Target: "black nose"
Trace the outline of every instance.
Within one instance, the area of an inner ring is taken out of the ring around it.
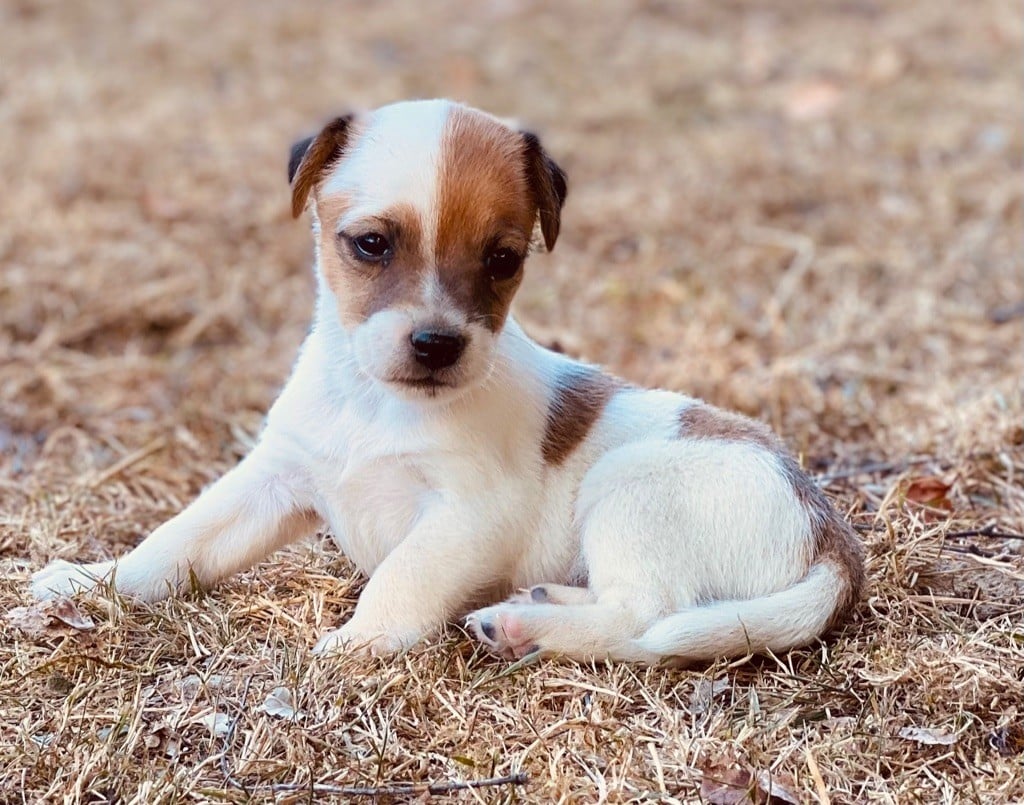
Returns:
[[[458,359],[464,350],[465,340],[462,336],[445,333],[428,331],[421,331],[412,334],[410,339],[417,362],[431,370],[439,370],[453,365]]]

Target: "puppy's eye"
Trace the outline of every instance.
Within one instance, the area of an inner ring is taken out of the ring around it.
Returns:
[[[351,243],[356,256],[360,259],[372,262],[384,261],[391,253],[391,246],[387,239],[379,233],[372,232],[351,238]]]
[[[515,276],[521,266],[523,258],[516,252],[509,248],[499,248],[492,251],[485,259],[485,268],[489,276],[495,280],[507,280]]]

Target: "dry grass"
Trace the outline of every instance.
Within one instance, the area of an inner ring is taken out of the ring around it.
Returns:
[[[431,3],[427,13],[399,3],[52,3],[17,0],[0,7],[0,168],[5,179],[0,230],[0,606],[24,605],[28,572],[54,557],[93,559],[119,553],[182,506],[244,452],[307,327],[311,298],[307,227],[289,220],[284,158],[292,138],[344,106],[443,93],[532,122],[573,181],[559,249],[533,261],[517,310],[529,329],[636,381],[681,389],[770,420],[864,530],[870,553],[871,591],[854,624],[826,646],[697,671],[545,664],[514,669],[478,651],[458,628],[396,660],[312,662],[306,650],[318,632],[350,612],[361,582],[322,539],[295,548],[206,595],[147,607],[101,599],[80,604],[97,625],[85,632],[53,622],[32,630],[0,618],[0,800],[149,802],[313,798],[268,784],[380,785],[528,773],[530,784],[452,794],[467,801],[696,801],[730,760],[773,775],[807,802],[1011,802],[1024,800],[1024,570],[1019,539],[950,535],[993,525],[1003,532],[1024,532],[1024,459],[1020,15],[1015,2],[684,3],[542,2]],[[292,721],[257,709],[275,687],[290,689],[302,716]]]

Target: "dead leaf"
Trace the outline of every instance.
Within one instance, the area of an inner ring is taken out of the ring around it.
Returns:
[[[923,476],[910,481],[904,492],[904,496],[907,501],[930,508],[950,511],[954,509],[952,501],[948,499],[947,494],[951,488],[951,484],[936,476]]]
[[[86,631],[95,628],[95,622],[87,615],[83,614],[71,600],[66,598],[60,598],[46,601],[12,609],[7,612],[6,618],[10,624],[31,637],[40,637],[57,627],[56,621],[79,631]]]
[[[304,712],[295,710],[292,692],[286,687],[281,686],[274,689],[260,707],[260,710],[272,716],[295,720],[305,716]]]
[[[228,734],[231,730],[232,722],[230,718],[227,714],[218,712],[211,712],[203,716],[198,717],[194,722],[202,725],[208,729],[214,736],[220,737]]]
[[[163,750],[164,756],[172,760],[177,758],[181,751],[181,737],[175,734],[167,737],[164,743]]]
[[[227,679],[224,675],[212,674],[204,677],[196,674],[191,674],[174,683],[177,687],[183,700],[190,701],[196,699],[202,691],[215,691],[221,688]]]
[[[180,201],[172,197],[149,190],[143,193],[141,200],[141,208],[148,219],[157,222],[173,222],[184,218],[185,208]]]
[[[765,770],[761,770],[756,773],[757,785],[768,797],[770,802],[783,802],[792,805],[800,805],[803,801],[797,791],[795,780],[790,775],[782,774],[773,774]]]
[[[988,740],[989,745],[1003,757],[1010,757],[1024,753],[1024,727],[1016,723],[1012,723],[995,729],[989,733]]]
[[[69,598],[58,598],[53,601],[51,615],[67,625],[77,630],[84,631],[95,628],[95,623],[90,616],[83,614],[74,603]]]
[[[700,795],[703,800],[714,805],[761,805],[765,800],[751,773],[743,769],[729,767],[722,765],[713,765],[703,769]]]
[[[805,121],[825,118],[834,112],[844,97],[843,89],[833,81],[819,79],[801,83],[791,87],[785,96],[783,103],[784,111],[789,118],[796,121]]]
[[[698,681],[690,700],[690,712],[696,715],[702,715],[708,711],[714,699],[723,692],[729,689],[729,680],[723,677],[713,681],[702,679]]]
[[[898,732],[899,737],[925,745],[953,745],[958,739],[956,735],[944,730],[920,727],[904,727]]]
[[[892,47],[886,47],[874,53],[867,65],[866,78],[868,83],[872,85],[884,85],[889,84],[901,77],[905,72],[908,66],[907,58],[898,50]]]
[[[29,636],[34,637],[43,636],[51,619],[47,616],[38,605],[11,608],[6,615],[6,620],[15,628]]]
[[[780,805],[784,803],[791,805],[800,805],[804,800],[798,792],[796,784],[790,775],[772,773],[765,770],[754,771],[748,768],[738,767],[727,762],[717,761],[704,767],[700,792],[702,800],[713,805]]]

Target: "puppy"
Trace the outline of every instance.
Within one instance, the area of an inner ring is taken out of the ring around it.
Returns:
[[[466,106],[440,100],[401,103],[338,119],[293,148],[289,168],[294,216],[311,208],[318,289],[313,328],[252,452],[183,511],[118,560],[81,565],[58,560],[33,576],[32,591],[40,599],[108,586],[151,602],[181,590],[193,578],[209,586],[327,523],[337,544],[369,579],[351,618],[316,644],[320,653],[350,648],[386,653],[405,649],[477,605],[465,620],[478,641],[506,657],[535,652],[572,658],[653,662],[668,656],[688,661],[800,647],[842,622],[858,600],[864,580],[862,550],[854,533],[765,426],[677,393],[640,389],[532,342],[508,311],[532,245],[555,246],[567,189],[565,175],[533,136]]]

